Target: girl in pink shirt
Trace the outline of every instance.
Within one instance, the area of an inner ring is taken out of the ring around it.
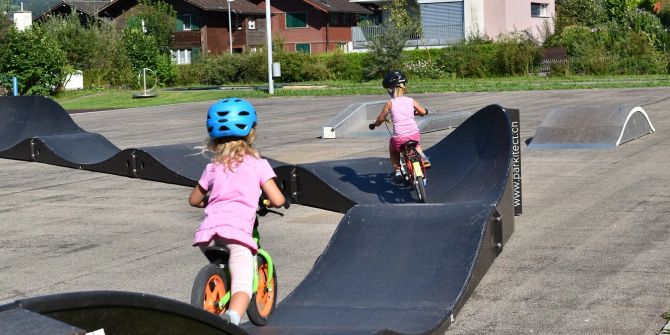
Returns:
[[[393,125],[393,134],[389,142],[389,146],[390,160],[394,169],[394,178],[396,182],[402,181],[402,177],[400,171],[400,146],[408,141],[413,140],[420,143],[420,132],[415,120],[415,113],[419,115],[427,115],[428,111],[413,99],[404,95],[406,92],[406,86],[407,80],[405,74],[398,70],[387,73],[382,83],[383,87],[387,89],[391,98],[384,106],[374,123],[370,124],[370,130],[384,123],[390,112]],[[419,145],[416,146],[417,150],[422,157],[426,168],[430,167],[430,162]]]
[[[235,324],[239,323],[250,302],[253,273],[253,256],[258,250],[252,236],[258,202],[261,192],[265,193],[272,206],[280,207],[286,200],[274,181],[276,175],[267,160],[261,159],[258,153],[253,147],[257,119],[255,108],[247,101],[235,97],[218,101],[209,108],[207,118],[207,127],[209,138],[206,149],[214,154],[212,162],[207,165],[198,183],[193,190],[189,198],[189,204],[195,207],[204,208],[204,218],[195,234],[193,245],[198,246],[203,250],[208,246],[217,245],[225,246],[231,253],[228,263],[231,275],[231,293],[230,308],[222,317]]]

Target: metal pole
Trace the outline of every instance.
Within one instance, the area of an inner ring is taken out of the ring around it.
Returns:
[[[146,68],[143,68],[143,79],[144,93],[145,97],[147,95],[146,84]]]
[[[231,17],[231,13],[230,4],[231,0],[227,0],[228,8],[228,19],[229,37],[229,48],[231,56],[233,52],[232,43],[232,30]]]
[[[274,86],[272,72],[272,62],[273,64],[272,55],[272,51],[271,28],[271,17],[270,8],[271,10],[270,0],[266,0],[266,30],[267,44],[268,66],[268,93],[272,95],[274,94]]]
[[[18,81],[16,77],[13,77],[13,94],[14,96],[18,96]]]

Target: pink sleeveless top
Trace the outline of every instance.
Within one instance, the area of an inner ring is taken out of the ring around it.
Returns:
[[[394,136],[404,136],[420,132],[415,120],[413,103],[414,101],[411,97],[401,96],[391,99],[391,108],[390,112],[393,124],[394,132]]]

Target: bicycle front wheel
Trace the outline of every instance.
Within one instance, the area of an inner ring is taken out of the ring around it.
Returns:
[[[252,323],[257,326],[263,326],[267,325],[276,306],[277,290],[277,278],[276,271],[273,271],[272,278],[268,283],[269,273],[269,265],[263,257],[259,257],[258,272],[258,287],[252,296],[250,304],[247,310],[247,315]]]
[[[424,181],[424,177],[418,175],[415,179],[414,184],[417,194],[419,201],[423,203],[427,202],[425,188]]]

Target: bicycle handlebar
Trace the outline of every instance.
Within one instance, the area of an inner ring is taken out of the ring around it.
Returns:
[[[374,123],[370,123],[372,124],[368,124],[370,125],[368,126],[370,130],[374,130],[376,126],[375,125]]]

